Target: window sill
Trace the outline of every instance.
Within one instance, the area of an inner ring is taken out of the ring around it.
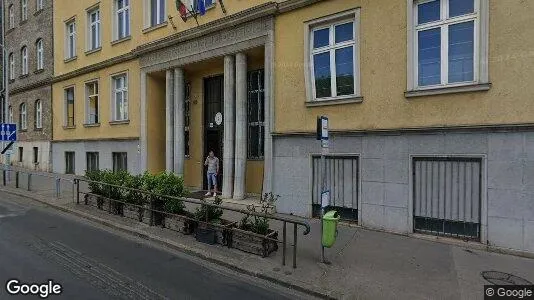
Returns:
[[[161,28],[165,27],[169,24],[168,23],[167,21],[163,21],[165,22],[143,29],[142,33],[145,34],[158,29]]]
[[[44,69],[38,69],[34,71],[34,75],[35,74],[43,73],[44,71]]]
[[[20,79],[26,78],[30,75],[28,74],[23,74],[25,75],[20,75],[19,78]]]
[[[33,15],[36,16],[42,13],[43,9],[43,8],[36,10]]]
[[[15,82],[15,79],[9,79],[9,83],[11,84]]]
[[[113,46],[129,40],[131,40],[131,35],[125,37],[112,41],[111,40],[111,45]]]
[[[77,56],[75,56],[68,58],[64,59],[64,63],[67,63],[73,61],[77,59]]]
[[[260,157],[262,158],[247,158],[247,161],[264,161],[264,157]]]
[[[88,49],[85,53],[86,56],[97,52],[101,51],[102,48],[100,47],[97,48],[89,50]]]
[[[38,128],[36,127],[32,130],[37,131],[41,131],[44,129],[42,127]]]
[[[74,126],[63,126],[63,129],[75,129],[76,128],[75,124]]]
[[[22,21],[19,23],[19,26],[21,26],[29,21],[26,19]]]
[[[11,27],[13,28],[9,28],[6,32],[5,31],[6,35],[13,31],[14,31],[15,27]]]
[[[27,129],[20,129],[20,132],[27,132]]]
[[[428,96],[448,94],[469,92],[488,91],[491,87],[491,83],[486,83],[482,84],[472,84],[459,86],[449,87],[444,87],[432,89],[405,91],[405,97],[408,98]]]
[[[325,106],[334,105],[350,104],[355,103],[359,103],[363,102],[363,97],[359,96],[352,96],[352,97],[323,100],[308,101],[305,103],[307,107]]]
[[[92,123],[88,124],[84,124],[83,126],[87,128],[88,127],[99,127],[100,125],[100,123]]]
[[[123,120],[119,121],[110,121],[109,124],[112,125],[122,125],[129,124],[130,122],[130,120]]]

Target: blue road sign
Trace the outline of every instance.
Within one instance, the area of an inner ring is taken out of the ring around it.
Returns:
[[[0,125],[0,141],[16,141],[16,133],[17,129],[16,128],[16,124],[7,124],[3,123],[1,124]]]

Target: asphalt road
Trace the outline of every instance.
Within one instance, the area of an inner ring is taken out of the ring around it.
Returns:
[[[6,287],[8,280],[15,278],[25,283],[45,283],[49,280],[62,285],[61,295],[52,295],[47,299],[295,299],[303,296],[288,289],[275,286],[255,278],[240,275],[178,252],[152,245],[142,239],[109,230],[100,225],[79,219],[24,198],[0,192],[0,299],[20,298],[7,294]],[[39,299],[38,296],[19,297]]]

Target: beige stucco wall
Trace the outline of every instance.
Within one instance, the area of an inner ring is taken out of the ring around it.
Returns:
[[[489,56],[489,79],[492,84],[490,91],[411,98],[404,98],[407,84],[407,1],[391,0],[375,1],[353,0],[328,0],[305,8],[280,15],[276,18],[275,45],[275,131],[280,133],[289,132],[315,131],[316,117],[323,114],[329,116],[331,130],[370,130],[438,126],[525,123],[534,122],[534,104],[532,100],[534,76],[534,20],[530,12],[534,10],[534,3],[520,0],[490,1]],[[304,61],[304,22],[356,7],[361,7],[360,45],[361,93],[364,98],[362,103],[307,108],[305,104]]]

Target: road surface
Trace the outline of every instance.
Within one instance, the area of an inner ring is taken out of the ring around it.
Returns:
[[[47,283],[49,279],[62,286],[62,294],[52,295],[47,299],[296,299],[304,296],[297,293],[259,280],[232,272],[169,249],[165,249],[140,239],[116,232],[99,225],[57,211],[22,197],[11,195],[0,191],[0,299],[23,298],[39,299],[38,296],[14,297],[9,295],[6,290],[6,283],[11,279],[17,279],[22,283]]]

